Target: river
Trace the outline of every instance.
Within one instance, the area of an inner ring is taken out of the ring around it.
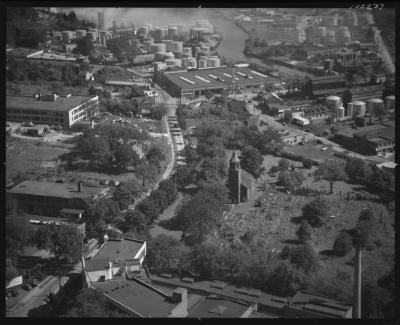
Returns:
[[[294,77],[294,76],[303,77],[312,77],[312,74],[284,66],[273,64],[267,64],[257,58],[249,57],[245,56],[243,52],[245,48],[245,44],[248,37],[248,34],[238,27],[234,22],[223,17],[221,17],[221,11],[207,17],[216,30],[217,31],[222,33],[223,38],[216,50],[220,57],[257,64],[265,67],[272,68],[284,75]]]

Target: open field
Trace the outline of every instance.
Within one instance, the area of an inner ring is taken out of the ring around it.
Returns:
[[[333,155],[336,151],[333,150],[331,145],[319,144],[315,144],[317,143],[309,142],[311,143],[306,143],[303,145],[285,146],[283,150],[294,154],[301,155],[306,158],[308,158],[314,160],[318,162],[323,162]],[[322,147],[326,147],[328,148],[324,151],[321,150]]]

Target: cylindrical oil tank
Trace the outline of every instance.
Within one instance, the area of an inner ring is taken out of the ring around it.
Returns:
[[[188,67],[197,68],[197,60],[194,58],[188,58],[186,62],[187,66]]]
[[[76,38],[81,38],[85,36],[86,36],[86,30],[76,30]]]
[[[326,104],[329,109],[334,112],[341,106],[342,101],[340,97],[336,96],[328,96],[326,99]]]
[[[201,52],[206,53],[205,55],[208,55],[206,56],[210,55],[210,47],[206,46],[202,46],[200,49]]]
[[[324,24],[327,26],[337,26],[338,24],[338,17],[336,16],[328,16],[324,17]]]
[[[327,30],[326,27],[322,26],[318,27],[316,29],[316,36],[322,38],[324,38],[326,35]]]
[[[336,35],[335,31],[328,31],[326,34],[326,42],[330,44],[332,44],[336,42]]]
[[[337,108],[337,118],[338,118],[340,119],[344,117],[344,107],[341,106]]]
[[[192,55],[192,48],[190,47],[184,47],[183,50],[183,54],[187,55],[191,57]]]
[[[323,60],[324,71],[325,70],[333,70],[334,64],[334,60],[332,59],[327,59]]]
[[[155,60],[160,61],[164,59],[165,59],[165,53],[155,53],[155,54],[154,56]]]
[[[163,54],[163,57],[166,59],[171,59],[175,58],[174,54],[171,52],[165,52],[167,53]]]
[[[96,33],[92,31],[89,31],[85,34],[91,38],[91,40],[95,40],[96,38],[97,33],[96,35]]]
[[[68,41],[73,39],[73,32],[71,31],[62,31],[62,37],[63,41]]]
[[[93,29],[89,29],[89,31],[94,33],[97,40],[98,36],[98,30],[95,28],[91,28]]]
[[[200,59],[199,58],[198,63],[197,65],[199,69],[207,68],[207,60],[205,59]]]
[[[173,38],[178,35],[178,27],[176,26],[169,26],[168,29],[168,37]]]
[[[366,13],[366,16],[367,22],[369,25],[373,25],[375,22],[374,18],[372,14],[373,13]]]
[[[355,13],[353,14],[348,14],[346,18],[346,21],[349,26],[358,26],[358,18],[356,14]]]
[[[351,43],[351,35],[349,31],[347,34],[343,35],[342,40],[342,41],[344,44],[348,44]]]
[[[172,52],[181,53],[183,52],[183,42],[172,42]]]
[[[372,113],[376,110],[384,107],[384,103],[382,99],[376,98],[371,99],[367,100],[367,112],[371,114]]]
[[[147,26],[141,26],[138,30],[138,34],[148,35],[149,31],[149,27]]]
[[[391,96],[386,96],[385,99],[385,106],[387,110],[395,109],[395,95],[389,95]]]
[[[350,116],[364,116],[366,112],[366,103],[362,101],[354,101],[349,103],[348,104],[348,110],[347,115]]]
[[[166,45],[162,43],[153,43],[150,47],[150,51],[156,53],[166,53]]]
[[[220,66],[220,59],[216,56],[211,56],[207,58],[207,67],[211,68],[215,68]]]
[[[147,40],[149,41],[145,41],[144,40],[143,45],[144,50],[148,52],[151,51],[151,46],[154,44],[152,40]]]
[[[162,43],[166,44],[166,50],[168,51],[172,51],[172,44],[173,40],[167,39],[163,40],[162,39]]]

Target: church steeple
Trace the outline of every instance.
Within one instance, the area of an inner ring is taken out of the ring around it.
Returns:
[[[240,187],[241,181],[240,160],[238,154],[236,150],[235,149],[230,160],[230,162],[228,180],[230,191],[230,196],[233,204],[234,203],[240,203]]]

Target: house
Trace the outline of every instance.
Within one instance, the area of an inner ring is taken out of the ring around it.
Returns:
[[[312,135],[308,133],[296,132],[286,132],[282,137],[283,142],[284,142],[288,145],[293,145],[301,143],[305,143],[310,141],[312,137]]]
[[[6,205],[7,209],[15,212],[19,210],[25,211],[26,213],[38,215],[57,217],[63,208],[76,209],[86,209],[86,202],[95,201],[102,197],[108,195],[109,187],[95,186],[83,186],[80,182],[76,184],[70,183],[58,183],[30,180],[26,180],[6,191]]]
[[[84,71],[84,70],[80,72],[79,75],[86,81],[90,80],[93,81],[94,79],[93,73],[89,71]]]
[[[301,126],[309,125],[310,123],[309,119],[299,116],[295,116],[297,117],[293,117],[293,120],[292,118],[293,123],[297,124]]]
[[[122,274],[140,273],[146,253],[146,242],[129,238],[124,238],[120,239],[110,239],[106,240],[95,255],[88,261],[84,261],[84,274],[87,284],[89,285],[94,282],[103,282],[117,277],[121,278]]]

